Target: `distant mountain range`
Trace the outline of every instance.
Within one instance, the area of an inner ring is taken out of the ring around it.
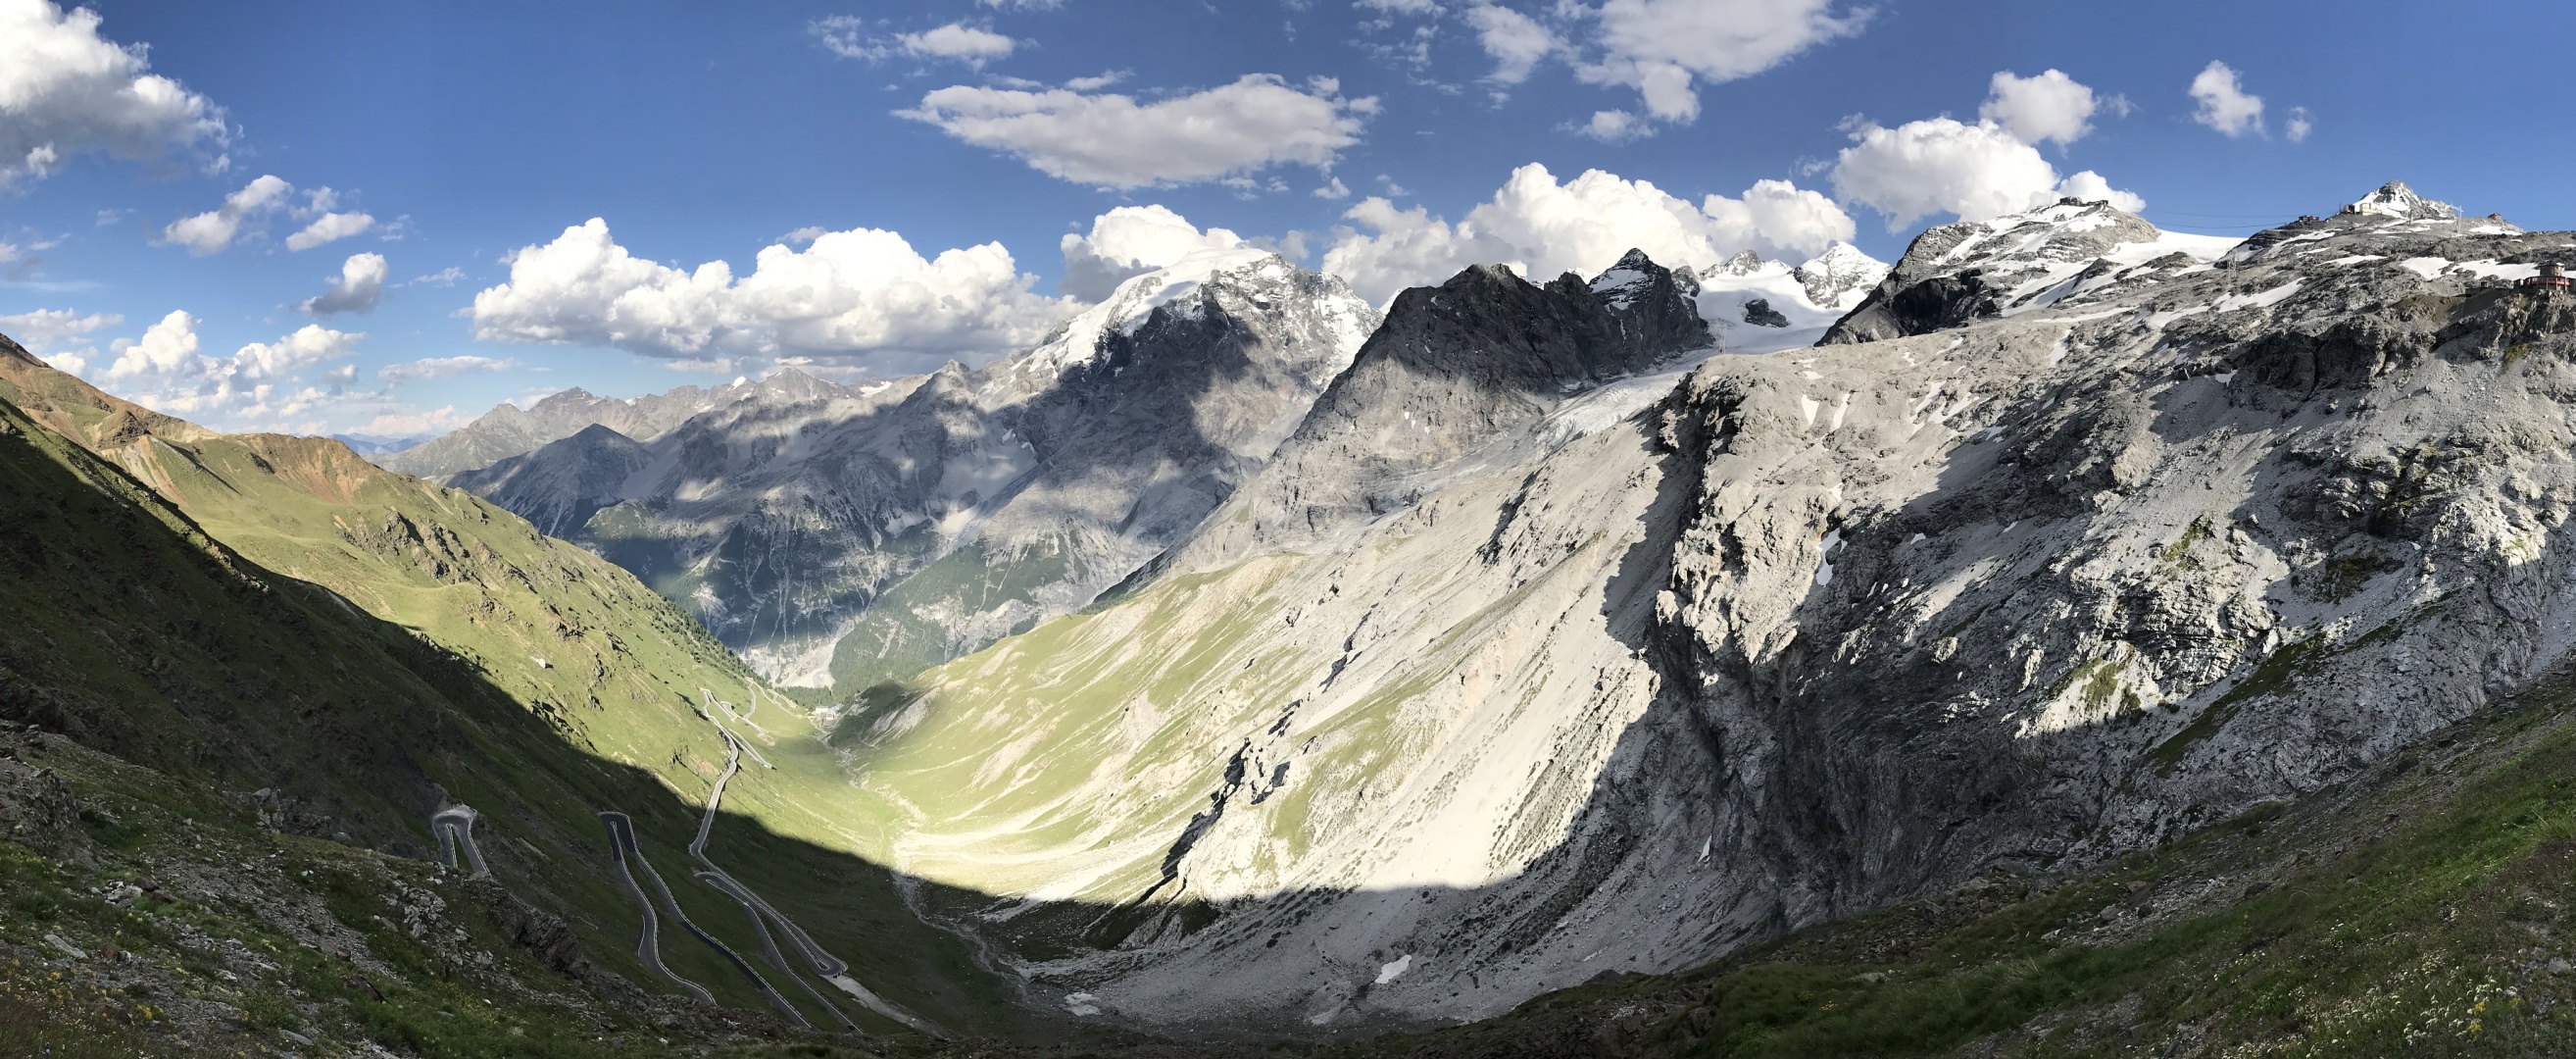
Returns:
[[[687,385],[667,392],[626,399],[599,397],[577,387],[553,393],[522,409],[513,404],[501,404],[456,431],[429,439],[360,452],[387,469],[440,481],[460,471],[480,468],[573,434],[591,425],[602,425],[634,438],[654,438],[701,412],[721,407],[758,389],[750,380],[741,379],[713,389]]]
[[[446,478],[622,563],[686,606],[773,678],[854,695],[1086,604],[1157,557],[1265,460],[1374,327],[1378,314],[1331,282],[1261,251],[1211,251],[1133,279],[1037,347],[975,372],[958,367],[851,391],[789,369],[752,388],[688,389],[622,403],[570,390],[521,412],[506,405],[454,435],[384,464],[409,471],[452,453],[531,449]],[[1713,323],[1699,344],[1754,351],[1811,343],[1887,270],[1845,243],[1799,267],[1748,256],[1679,275],[1685,294]],[[645,404],[667,418],[699,404],[712,410],[680,423],[634,422]],[[784,448],[755,439],[783,435],[801,439]]]
[[[1134,278],[1036,347],[977,370],[958,367],[852,391],[784,372],[760,384],[764,391],[644,440],[603,425],[451,480],[639,573],[778,681],[855,692],[893,681],[1087,603],[1181,539],[1261,465],[1377,325],[1378,313],[1335,281],[1297,269],[1265,251],[1202,251],[1169,268]]]
[[[404,451],[443,435],[427,435],[404,437],[387,437],[352,433],[329,435],[333,439],[341,442],[360,455],[370,457],[385,456]]]

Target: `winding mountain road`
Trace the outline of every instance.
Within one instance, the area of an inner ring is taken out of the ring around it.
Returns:
[[[941,1028],[880,997],[848,976],[849,965],[825,950],[799,926],[708,858],[704,852],[727,785],[740,771],[740,759],[748,754],[765,767],[770,767],[744,739],[709,716],[728,749],[726,765],[713,786],[697,833],[687,852],[701,867],[693,876],[733,898],[750,915],[770,961],[805,988],[848,1029],[858,1029],[838,1007],[825,1001],[802,981],[779,950],[773,935],[784,938],[816,975],[876,1013],[925,1035],[947,1040],[948,1034]]]
[[[758,969],[733,948],[688,920],[688,913],[680,909],[680,902],[670,896],[670,886],[662,883],[662,873],[652,870],[652,861],[644,861],[644,849],[637,845],[633,819],[622,812],[602,812],[599,819],[608,826],[608,840],[618,848],[618,868],[626,868],[626,855],[634,855],[637,865],[644,869],[644,879],[652,879],[652,891],[665,916],[722,956],[746,979],[752,979],[752,986],[796,1026],[815,1027],[786,997],[782,997]],[[698,995],[706,998],[706,991],[659,964],[659,951],[654,951],[654,959],[648,962],[672,980],[698,990]],[[647,943],[653,938],[647,919]],[[640,947],[635,956],[642,956]],[[708,1002],[714,1002],[714,997],[708,997]]]
[[[705,853],[727,787],[739,773],[746,755],[767,770],[776,768],[715,715],[721,713],[766,732],[702,686],[701,694],[712,709],[703,715],[718,732],[728,752],[722,770],[712,785],[697,831],[686,851],[699,866],[694,878],[730,897],[745,910],[767,961],[786,974],[847,1031],[860,1032],[860,1027],[798,974],[780,939],[812,973],[873,1012],[930,1037],[948,1039],[946,1030],[885,1000],[849,976],[849,964],[826,951],[798,925],[713,862]],[[613,859],[619,875],[641,912],[642,928],[636,956],[650,968],[710,1004],[716,1003],[710,991],[670,969],[660,957],[658,923],[665,916],[720,953],[787,1018],[810,1029],[811,1023],[744,958],[691,921],[639,847],[628,813],[611,810],[598,813],[610,836]],[[445,860],[453,866],[459,844],[479,875],[487,871],[470,835],[474,812],[461,806],[433,817]],[[649,891],[636,878],[637,867],[651,886]]]
[[[487,878],[492,874],[472,835],[472,827],[481,815],[467,805],[459,805],[439,811],[431,816],[431,826],[439,842],[441,862],[451,870],[459,868],[458,852],[461,847],[467,863],[471,865],[470,877]]]
[[[750,719],[750,711],[737,712],[729,701],[714,698],[710,689],[701,686],[702,697],[712,706],[734,720],[747,724],[754,730],[764,735],[770,735],[767,729]],[[765,768],[775,768],[758,753],[757,748],[744,747],[755,760]],[[710,714],[706,717],[722,731],[724,726]],[[757,707],[757,694],[755,690],[753,709]]]
[[[712,994],[703,987],[672,970],[662,961],[658,947],[658,923],[654,903],[637,882],[627,863],[630,856],[638,863],[645,863],[633,837],[631,819],[623,812],[609,811],[598,814],[609,832],[613,858],[621,879],[638,906],[642,917],[642,932],[637,951],[638,958],[653,970],[681,986],[708,1004],[716,1003]],[[652,872],[647,862],[645,871]]]
[[[727,784],[738,772],[745,745],[732,731],[716,726],[728,749],[727,763],[712,788],[698,831],[687,852],[702,866],[693,876],[736,900],[743,907],[762,946],[767,960],[797,983],[816,1004],[826,1009],[845,1030],[859,1032],[859,1027],[838,1006],[831,1003],[801,977],[779,949],[768,925],[768,919],[786,923],[786,919],[741,885],[703,854]]]

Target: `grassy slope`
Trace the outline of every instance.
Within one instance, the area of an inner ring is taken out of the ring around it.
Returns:
[[[1214,788],[1226,761],[1196,752],[1236,731],[1257,730],[1275,716],[1283,699],[1320,660],[1278,659],[1249,671],[1215,672],[1279,605],[1263,595],[1285,564],[1257,563],[1227,573],[1174,578],[1111,610],[1064,616],[923,675],[921,720],[877,739],[865,734],[902,696],[846,720],[835,740],[864,762],[867,794],[884,802],[873,815],[914,820],[915,870],[1005,892],[1029,892],[1068,870],[1058,845],[1071,838],[1115,827],[1126,846],[1103,861],[1077,857],[1081,867],[1096,869],[1126,857],[1080,896],[1110,906],[1142,892],[1157,876],[1165,844],[1205,802],[1195,792]],[[1068,794],[1098,784],[1101,762],[1131,758],[1126,782],[1095,800],[1069,804]],[[1044,861],[1014,865],[1009,856],[1044,853]],[[1163,802],[1167,789],[1192,793]]]
[[[485,842],[503,877],[566,912],[597,958],[651,989],[666,989],[633,962],[634,912],[605,876],[598,808],[633,812],[648,851],[697,919],[741,950],[752,947],[739,908],[681,872],[698,805],[723,756],[714,728],[695,708],[700,686],[747,705],[749,673],[684,614],[614,567],[466,494],[374,469],[334,442],[271,436],[222,436],[124,404],[0,344],[0,398],[25,406],[37,422],[14,416],[12,496],[61,496],[50,531],[13,533],[20,560],[0,581],[22,619],[0,633],[17,692],[0,701],[142,763],[242,789],[269,785],[312,800],[363,840],[424,852],[436,789],[483,810],[500,841]],[[845,854],[848,790],[827,750],[805,737],[804,718],[763,693],[764,752],[779,768],[749,772],[732,786],[711,853],[854,965],[861,981],[941,1022],[1005,1033],[1020,1029],[999,983],[974,969],[962,943],[909,915],[885,872]],[[760,1003],[714,953],[684,939],[665,943],[666,959],[739,1007]],[[127,470],[120,475],[62,440],[67,436]]]

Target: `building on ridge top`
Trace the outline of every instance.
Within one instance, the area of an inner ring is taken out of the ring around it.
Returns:
[[[2571,279],[2564,274],[2561,266],[2555,261],[2541,263],[2536,275],[2519,280],[2515,286],[2522,288],[2529,288],[2567,290],[2571,288]]]

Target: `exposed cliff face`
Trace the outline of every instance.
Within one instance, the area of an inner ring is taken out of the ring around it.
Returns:
[[[1905,365],[1876,379],[1836,372],[1794,387],[1711,371],[1687,390],[1682,432],[1703,439],[1703,514],[1686,533],[1668,615],[1705,687],[1694,708],[1733,747],[1803,782],[1745,787],[1739,809],[1769,809],[1811,865],[1821,912],[1864,906],[2001,861],[2040,865],[2128,848],[2271,798],[2331,783],[2563,659],[2566,639],[2537,620],[2565,603],[2545,572],[2558,562],[2547,531],[2565,520],[2570,499],[2561,351],[2569,350],[2566,298],[2502,288],[2566,242],[2489,223],[2352,213],[2258,241],[2198,274],[2072,295],[2050,312],[1897,345]],[[1855,443],[1786,411],[1811,396],[1861,422],[1895,420],[1927,457],[1909,461],[1893,437]],[[1791,476],[1819,483],[1822,496],[1775,488]]]
[[[2358,210],[2221,249],[2162,235],[2098,206],[2060,206],[1919,242],[1879,294],[1984,277],[1996,311],[1915,316],[1924,333],[1765,357],[1718,357],[1665,377],[1551,369],[1593,318],[1561,304],[1582,288],[1514,289],[1488,273],[1413,293],[1273,461],[1148,583],[1114,605],[1056,621],[926,675],[926,693],[867,715],[847,749],[866,789],[917,822],[887,838],[884,856],[926,879],[1025,900],[947,911],[1084,1007],[1158,1024],[1320,1026],[1479,1017],[1607,969],[1666,969],[1992,870],[2063,871],[2349,776],[2567,659],[2574,555],[2554,532],[2576,508],[2576,301],[2506,286],[2570,243],[2424,208]],[[1468,354],[1520,349],[1525,369]],[[1421,438],[1428,410],[1456,440]]]
[[[1678,393],[1666,430],[1697,477],[1659,617],[1658,656],[1679,697],[1664,738],[1675,748],[1706,745],[1711,801],[1695,811],[1720,863],[1765,865],[1740,886],[1781,922],[1798,923],[1872,907],[1998,866],[2030,871],[2081,864],[2345,778],[2566,660],[2562,547],[2550,540],[2576,498],[2565,378],[2574,314],[2566,297],[2504,288],[2568,243],[2430,211],[2349,213],[2252,242],[2212,267],[2118,271],[2094,267],[2042,312],[1791,362],[1713,362]]]
[[[1440,286],[1410,289],[1391,302],[1385,322],[1320,398],[1234,510],[1213,520],[1210,532],[1194,540],[1180,566],[1202,566],[1253,551],[1304,547],[1414,503],[1438,485],[1437,473],[1502,438],[1521,438],[1572,396],[1712,347],[1710,327],[1698,314],[1696,283],[1633,251],[1590,284],[1570,273],[1537,287],[1499,265],[1469,267]]]

